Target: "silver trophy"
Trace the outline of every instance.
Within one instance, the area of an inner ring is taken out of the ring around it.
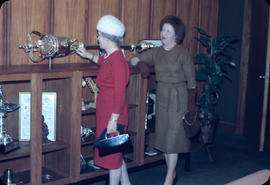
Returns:
[[[27,34],[27,37],[28,43],[19,46],[20,49],[24,49],[29,55],[30,59],[35,63],[37,63],[44,60],[44,59],[48,58],[50,63],[49,64],[51,68],[51,59],[55,57],[63,57],[75,52],[75,49],[79,47],[83,47],[84,46],[82,42],[77,41],[77,39],[71,40],[65,37],[58,37],[53,35],[47,34],[43,34],[37,31],[32,31]],[[34,40],[33,41],[32,36],[37,36],[39,40]]]
[[[5,170],[4,173],[3,179],[3,183],[7,185],[16,185],[13,181],[13,176],[14,178],[13,171],[13,170],[9,168]]]
[[[88,50],[89,49],[96,49],[101,50],[98,45],[87,45],[83,43],[83,42],[76,39],[71,40],[71,39],[65,37],[61,37],[48,34],[43,34],[37,31],[32,31],[27,34],[27,39],[28,41],[29,42],[19,46],[20,49],[24,49],[29,55],[30,59],[35,63],[37,63],[44,60],[45,59],[49,59],[49,68],[51,68],[51,59],[55,57],[62,57],[66,56],[70,54],[73,54],[78,47],[84,47]],[[143,42],[145,41],[141,42],[137,45],[132,44],[130,45],[121,45],[120,48],[124,49],[128,49],[132,51],[136,51],[141,52],[145,50],[150,48],[155,47],[151,42]],[[38,39],[33,41],[32,36],[38,37]]]
[[[95,134],[95,133],[92,129],[83,127],[82,125],[81,127],[81,140],[84,141],[90,136],[96,135]]]
[[[11,138],[7,133],[4,124],[4,118],[8,112],[11,112],[19,108],[21,106],[18,104],[8,103],[4,103],[3,98],[2,86],[0,84],[0,152],[1,154],[6,153],[7,153],[18,148],[19,148],[19,141]]]

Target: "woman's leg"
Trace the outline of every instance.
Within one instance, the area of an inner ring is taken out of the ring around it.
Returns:
[[[167,171],[166,178],[164,184],[165,185],[172,185],[173,182],[176,176],[176,171],[175,171],[178,159],[178,155],[177,153],[169,154],[165,153],[164,156],[165,154],[165,159],[167,167]]]
[[[109,170],[109,185],[119,185],[121,174],[121,167],[117,169],[113,169]]]
[[[121,185],[131,185],[128,174],[125,162],[124,163],[124,159],[121,167],[117,169],[111,170],[109,172],[110,185],[119,185],[120,180],[121,181]]]
[[[124,159],[121,167],[121,180],[120,178],[121,182],[121,185],[131,185],[128,174],[126,165],[124,161]]]

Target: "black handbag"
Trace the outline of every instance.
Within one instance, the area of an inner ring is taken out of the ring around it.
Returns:
[[[189,112],[188,112],[183,116],[182,121],[183,119],[183,125],[185,130],[186,136],[187,138],[191,139],[197,135],[199,133],[200,129],[200,123],[198,118],[198,114],[196,111],[196,113],[193,120],[190,123],[187,118],[189,117]]]
[[[124,132],[125,125],[117,124],[117,136],[109,137],[108,136],[108,135],[106,127],[95,142],[94,141],[94,146],[99,149],[99,154],[100,156],[104,156],[115,153],[122,152],[123,152],[130,147],[131,144],[129,134]]]

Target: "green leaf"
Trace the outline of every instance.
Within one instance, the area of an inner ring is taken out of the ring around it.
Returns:
[[[205,37],[202,37],[198,38],[194,38],[197,40],[206,48],[208,53],[210,53],[211,45],[210,47],[210,42],[211,40],[209,38]]]
[[[235,62],[229,62],[229,65],[232,67],[236,67],[236,66]]]
[[[196,80],[199,81],[206,81],[208,77],[209,76],[205,73],[201,71],[196,71],[195,76]]]
[[[210,64],[210,60],[209,56],[205,55],[207,54],[201,53],[199,54],[194,58],[196,59],[195,64],[200,64],[209,65]]]
[[[197,81],[205,81],[205,88],[199,99],[197,104],[200,108],[202,113],[213,113],[220,97],[221,92],[223,87],[223,83],[224,79],[232,80],[231,76],[228,75],[229,69],[237,67],[236,65],[231,59],[231,55],[228,49],[235,49],[234,43],[240,40],[236,37],[232,36],[217,37],[213,38],[206,32],[202,29],[196,28],[199,34],[200,34],[200,38],[194,38],[197,40],[207,49],[207,53],[199,53],[196,57],[195,64],[199,65],[199,69],[195,73]]]
[[[222,73],[222,76],[231,81],[232,81],[232,80],[231,76],[228,75],[224,73]]]
[[[194,28],[197,29],[198,32],[203,35],[209,38],[211,38],[211,36],[206,32],[202,29],[197,27]]]

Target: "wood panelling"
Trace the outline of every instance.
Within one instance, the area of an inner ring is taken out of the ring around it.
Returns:
[[[100,17],[104,16],[102,15],[110,14],[122,20],[121,15],[121,13],[120,0],[109,0],[111,1],[103,0],[90,0],[89,3],[89,12],[88,17],[89,15],[89,21],[88,23],[90,27],[89,32],[89,36],[91,43],[95,44],[97,35],[96,32],[96,25]]]
[[[118,18],[122,21],[121,17],[121,13],[120,0],[109,0],[111,1],[103,0],[88,0],[89,3],[88,8],[88,34],[87,38],[88,44],[97,44],[97,39],[96,41],[97,36],[96,25],[98,21],[103,15],[110,14]],[[98,52],[94,51],[92,51],[96,53]]]
[[[9,20],[8,18],[10,14],[9,11],[10,3],[11,2],[7,1],[1,6],[0,19],[0,26],[1,24],[0,39],[1,46],[0,53],[1,57],[0,58],[0,65],[7,65],[7,64],[9,60],[7,53],[9,42],[7,42],[7,38],[9,38],[9,32],[7,30],[9,24]]]
[[[196,47],[198,43],[198,41],[193,38],[197,37],[197,31],[193,28],[199,25],[199,18],[198,20],[199,15],[200,1],[196,0],[180,0],[181,3],[177,3],[177,10],[176,15],[180,17],[185,25],[186,29],[186,34],[185,39],[183,43],[184,46],[190,50],[191,56],[195,56],[197,52],[197,48]]]
[[[5,48],[4,45],[5,47],[4,37],[5,39],[4,34],[5,25],[4,22],[4,6],[6,5],[2,5],[1,7],[0,16],[0,25],[2,25],[0,29],[0,48]],[[1,66],[4,62],[4,49],[0,49],[0,64]]]
[[[86,40],[87,38],[87,21],[88,1],[86,0],[54,0],[53,3],[53,28],[52,28],[55,35],[67,37],[71,39]],[[54,59],[54,63],[59,63],[82,62],[82,60],[78,55],[74,54],[66,57],[65,57]]]
[[[10,32],[8,40],[9,44],[8,53],[10,59],[9,63],[13,65],[24,64],[32,64],[29,58],[22,49],[18,49],[18,45],[26,43],[26,37],[27,33],[32,31],[37,30],[43,33],[49,33],[50,23],[50,1],[46,0],[23,0],[19,1],[15,0],[11,0],[10,7],[10,17],[7,19],[10,19],[10,24],[7,31]]]
[[[0,52],[0,65],[34,64],[29,58],[28,54],[21,49],[18,49],[18,46],[27,42],[26,36],[28,32],[36,30],[46,34],[52,34],[80,40],[87,44],[96,44],[96,24],[100,17],[106,14],[112,14],[124,22],[126,29],[124,44],[137,44],[139,40],[148,39],[159,39],[159,24],[161,19],[167,15],[176,15],[180,16],[186,26],[186,37],[183,44],[188,48],[193,56],[197,54],[199,43],[194,38],[197,34],[194,28],[196,26],[203,28],[211,34],[216,35],[217,31],[218,1],[208,0],[138,0],[134,1],[126,0],[50,0],[9,0],[7,4],[1,7],[0,17],[2,26],[0,32],[0,42],[3,47]],[[53,63],[78,63],[83,62],[83,59],[74,54],[61,58],[57,58],[53,59]],[[127,61],[133,52],[126,51]],[[40,63],[48,63],[48,59]]]
[[[152,19],[151,24],[152,22],[151,29],[151,33],[150,34],[153,39],[159,39],[160,37],[160,23],[161,19],[167,15],[175,15],[176,13],[176,2],[179,2],[176,0],[170,0],[162,1],[164,0],[155,1],[157,0],[152,0],[151,3],[151,17]]]
[[[150,5],[150,0],[136,0],[138,1],[123,0],[123,5],[121,6],[126,7],[122,9],[122,14],[124,25],[125,23],[126,31],[125,36],[124,43],[129,44],[137,44],[142,40],[150,38],[149,26],[150,24],[150,17],[149,13]],[[133,54],[133,52],[127,51],[125,51],[125,54],[128,61]],[[139,17],[138,15],[139,12]]]
[[[214,37],[217,36],[217,32],[218,14],[218,7],[219,1],[215,0],[201,0],[200,7],[199,23],[199,27],[203,29],[207,32]],[[204,49],[201,45],[199,45],[199,49],[200,51]]]
[[[125,35],[126,37],[124,42],[127,44],[133,43],[134,44],[138,43],[140,40],[149,38],[150,34],[149,31],[150,19],[149,12],[150,4],[150,0],[136,0],[138,1],[123,0],[123,6],[122,13],[123,21],[125,25],[126,29],[126,33]]]

